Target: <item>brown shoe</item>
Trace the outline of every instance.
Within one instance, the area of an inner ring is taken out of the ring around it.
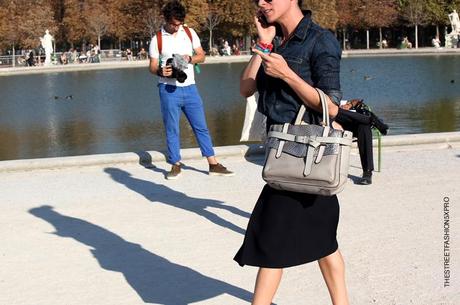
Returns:
[[[226,176],[234,176],[235,174],[234,172],[230,171],[225,167],[221,164],[220,163],[216,164],[209,164],[209,175]]]
[[[178,179],[178,178],[181,174],[181,165],[174,164],[171,169],[170,172],[167,173],[166,178],[168,180],[173,180]]]

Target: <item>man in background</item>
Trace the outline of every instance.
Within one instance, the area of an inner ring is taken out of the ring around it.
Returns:
[[[217,162],[213,148],[212,141],[207,126],[202,101],[195,83],[194,74],[194,64],[201,63],[205,61],[205,53],[201,45],[199,37],[193,29],[184,26],[186,12],[185,7],[178,1],[174,0],[167,3],[162,10],[165,22],[161,29],[152,39],[149,52],[150,58],[150,72],[159,76],[159,91],[162,115],[166,133],[168,155],[167,160],[172,166],[170,172],[166,175],[166,179],[177,179],[181,173],[180,138],[180,132],[179,123],[182,110],[187,118],[192,128],[201,151],[202,156],[206,157],[208,162],[210,175],[233,176],[234,174],[221,164]]]

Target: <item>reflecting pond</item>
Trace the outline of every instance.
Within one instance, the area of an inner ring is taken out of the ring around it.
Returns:
[[[156,80],[145,68],[57,73],[0,77],[0,160],[151,150],[165,150],[165,145]],[[342,62],[342,71],[341,75],[344,98],[363,98],[384,121],[390,125],[389,134],[424,133],[460,130],[460,56],[414,57],[345,58]],[[216,146],[238,144],[245,108],[244,99],[239,96],[238,77],[245,63],[201,65],[202,74],[197,75],[197,82],[204,101],[209,128]],[[183,117],[181,123],[181,137],[182,147],[197,147],[192,131]]]

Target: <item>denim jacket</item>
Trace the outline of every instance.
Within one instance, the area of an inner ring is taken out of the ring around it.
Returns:
[[[310,18],[305,17],[300,22],[294,32],[284,45],[274,42],[274,52],[283,56],[289,67],[305,81],[312,86],[322,89],[335,103],[339,104],[342,96],[340,89],[340,69],[341,49],[338,42],[332,33],[312,22]],[[268,125],[279,123],[293,123],[300,108],[302,101],[288,84],[282,80],[267,75],[261,65],[256,78],[257,82],[257,90],[259,91],[258,110],[268,116]],[[321,114],[307,107],[304,121],[313,124],[318,124],[322,119]]]

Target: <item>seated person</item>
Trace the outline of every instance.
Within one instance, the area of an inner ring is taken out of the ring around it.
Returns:
[[[388,48],[388,41],[385,39],[383,39],[382,42],[382,48]]]
[[[438,36],[437,36],[432,39],[432,43],[433,47],[438,48],[442,47],[441,46],[441,42]]]
[[[368,110],[369,109],[361,100],[353,99],[340,106],[340,108],[335,120],[338,123],[346,130],[351,131],[356,138],[357,136],[358,146],[363,173],[362,178],[358,183],[364,185],[372,184],[372,171],[374,170],[373,157],[372,134],[371,128],[374,127],[378,129],[382,134],[386,135],[389,127],[378,118],[375,114]]]
[[[61,65],[62,64],[66,64],[68,63],[67,56],[65,52],[63,52],[60,56]]]
[[[402,41],[401,44],[401,48],[404,49],[406,48],[411,49],[412,47],[412,43],[408,40],[407,36],[405,36]]]
[[[138,59],[141,60],[146,60],[148,58],[147,53],[145,49],[146,48],[141,48],[141,49],[138,54]]]

